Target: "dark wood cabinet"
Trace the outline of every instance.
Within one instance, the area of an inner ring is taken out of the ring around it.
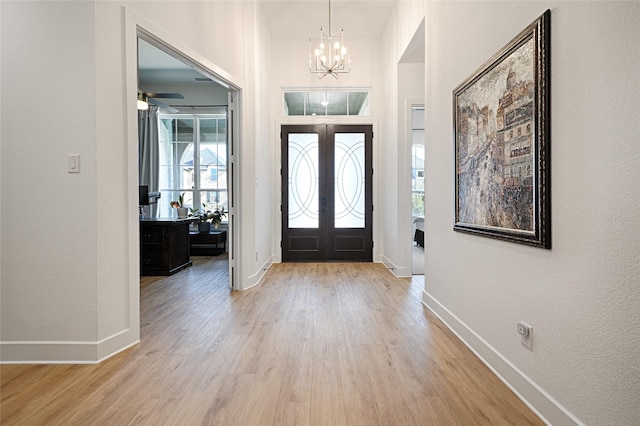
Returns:
[[[212,230],[208,233],[198,233],[192,232],[189,236],[191,244],[191,255],[218,255],[224,253],[226,250],[226,244],[227,234],[225,230],[217,231],[219,230]]]
[[[150,218],[140,220],[140,275],[170,275],[192,265],[190,254],[189,229],[190,220]]]

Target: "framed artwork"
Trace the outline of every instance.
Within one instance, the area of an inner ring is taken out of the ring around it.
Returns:
[[[551,249],[550,202],[550,13],[548,9],[453,91],[453,105],[455,156],[455,215],[454,230]]]

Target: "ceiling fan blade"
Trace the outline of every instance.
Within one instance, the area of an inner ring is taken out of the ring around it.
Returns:
[[[147,97],[152,98],[158,98],[177,99],[184,99],[183,95],[179,93],[146,93]]]
[[[150,97],[147,99],[148,103],[158,106],[160,109],[164,109],[170,113],[174,114],[179,112],[179,110],[161,102],[156,100]]]

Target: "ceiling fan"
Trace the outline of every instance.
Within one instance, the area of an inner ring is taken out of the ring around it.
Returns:
[[[157,100],[158,98],[163,99],[184,99],[183,95],[179,93],[148,93],[143,91],[139,89],[137,98],[139,110],[144,110],[148,109],[148,104],[152,104],[171,113],[175,113],[180,112],[176,109],[162,102]]]

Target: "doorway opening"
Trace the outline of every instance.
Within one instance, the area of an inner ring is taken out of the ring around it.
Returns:
[[[401,251],[406,257],[409,272],[414,276],[424,275],[426,259],[424,250],[425,240],[429,236],[425,234],[425,178],[426,174],[425,165],[425,110],[424,106],[426,97],[425,89],[426,85],[425,52],[425,20],[423,19],[410,41],[399,62],[398,67],[399,122],[402,126],[398,136],[403,142],[402,163],[400,193],[400,210],[402,227],[399,231],[402,239]]]
[[[191,225],[188,246],[192,254],[221,255],[228,259],[228,288],[238,290],[237,275],[238,262],[235,226],[237,215],[237,203],[234,195],[237,191],[237,143],[237,109],[238,89],[213,72],[142,29],[138,28],[137,36],[138,52],[138,101],[148,104],[139,108],[139,184],[146,187],[148,192],[160,195],[150,205],[141,207],[141,215],[158,220],[178,218],[177,209],[171,207],[172,201],[180,201],[183,207],[188,207],[190,216],[206,218],[207,212],[225,211],[221,221],[208,239],[192,238],[193,234],[198,234],[197,224]],[[194,251],[194,245],[204,245],[212,250]]]
[[[372,191],[372,145],[373,133],[371,125],[345,125],[320,124],[316,125],[286,125],[281,127],[282,181],[282,261],[365,261],[370,263],[373,259],[372,220],[373,216]]]
[[[424,251],[425,191],[425,159],[424,128],[425,116],[424,105],[411,105],[411,130],[410,134],[411,144],[411,188],[412,234],[413,238],[412,247],[412,275],[424,275],[424,271],[425,255]]]

